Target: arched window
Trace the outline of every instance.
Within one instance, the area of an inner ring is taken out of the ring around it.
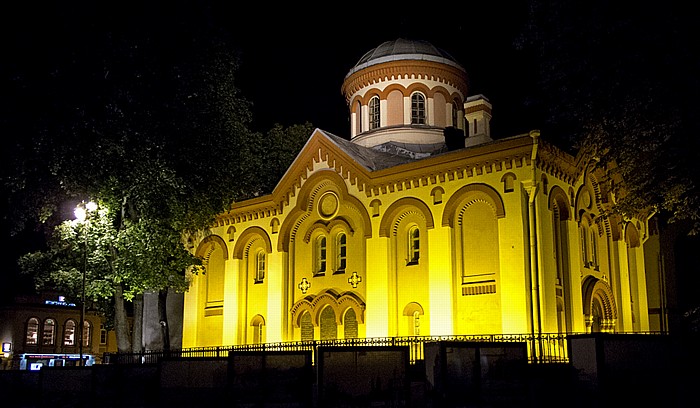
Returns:
[[[325,274],[326,268],[326,237],[322,235],[316,238],[315,243],[314,252],[315,266],[314,275],[321,275]]]
[[[75,336],[76,332],[76,323],[73,319],[66,321],[64,328],[63,337],[63,346],[75,346],[76,342]]]
[[[425,99],[424,95],[416,92],[411,97],[411,124],[425,124],[426,122],[425,117],[426,119]]]
[[[333,308],[328,306],[321,311],[320,318],[320,339],[322,340],[337,339],[337,331],[336,316],[335,312]]]
[[[370,99],[369,104],[369,129],[372,130],[380,127],[380,102],[379,97],[375,96]]]
[[[48,318],[44,320],[43,326],[42,345],[54,345],[55,340],[55,336],[56,324],[54,319]]]
[[[420,334],[420,312],[417,310],[413,312],[412,321],[413,332],[412,335],[417,336],[421,335]]]
[[[595,226],[589,229],[590,237],[590,261],[591,267],[597,270],[599,269],[598,260],[598,242],[597,235]]]
[[[35,318],[30,318],[27,323],[26,336],[26,345],[34,345],[38,344],[39,319]]]
[[[84,347],[89,347],[91,344],[92,330],[92,326],[90,322],[86,320],[85,320],[83,324],[83,331],[82,342]]]
[[[265,322],[264,318],[260,315],[256,315],[251,321],[252,337],[252,344],[261,344],[265,342],[264,332]]]
[[[346,268],[346,233],[339,233],[336,238],[336,251],[337,251],[336,255],[337,259],[336,260],[336,273],[344,273]]]
[[[311,316],[309,312],[305,312],[302,316],[300,321],[301,335],[301,341],[310,341],[314,340],[314,329]]]
[[[581,253],[584,267],[588,267],[589,265],[588,258],[589,260],[589,246],[588,241],[587,226],[585,220],[581,221],[580,228]]]
[[[420,232],[417,226],[414,226],[409,229],[408,234],[408,263],[406,264],[413,265],[418,264],[420,256]]]
[[[358,338],[358,324],[356,314],[352,308],[348,308],[344,316],[344,338]]]
[[[261,283],[264,281],[266,264],[266,256],[265,251],[261,249],[257,251],[256,256],[255,283]]]

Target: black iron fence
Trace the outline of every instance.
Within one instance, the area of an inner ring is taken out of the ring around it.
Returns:
[[[541,363],[569,363],[568,346],[568,337],[585,333],[543,333],[541,334],[509,334],[475,335],[382,337],[302,341],[204,347],[177,349],[168,351],[160,350],[149,350],[139,353],[105,353],[103,362],[107,364],[138,364],[157,363],[163,358],[200,357],[209,357],[226,358],[230,351],[312,351],[314,365],[316,352],[319,346],[405,346],[409,348],[410,363],[414,364],[424,359],[424,347],[425,343],[450,342],[518,342],[527,344],[529,362],[534,364]],[[663,332],[644,332],[626,333],[616,332],[617,335],[632,334],[663,335]]]
[[[319,346],[407,346],[410,354],[410,363],[413,364],[424,359],[424,347],[425,343],[444,342],[519,342],[527,344],[529,363],[565,363],[569,361],[567,347],[567,334],[553,333],[544,333],[538,335],[524,334],[428,336],[384,337],[340,339],[269,343],[176,349],[168,351],[158,350],[148,350],[141,353],[105,353],[103,361],[108,364],[120,364],[157,363],[164,358],[201,357],[209,357],[226,358],[230,351],[312,351],[314,356]]]

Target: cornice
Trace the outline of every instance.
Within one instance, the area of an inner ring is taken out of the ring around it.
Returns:
[[[386,194],[475,177],[485,174],[503,172],[531,165],[532,141],[530,135],[521,135],[466,149],[462,149],[376,171],[371,171],[360,165],[320,131],[316,130],[307,144],[277,186],[272,194],[237,203],[227,213],[217,217],[216,227],[282,215],[286,212],[292,198],[296,196],[304,183],[313,171],[316,164],[323,162],[329,167],[323,171],[332,171],[339,175],[349,186],[354,186],[368,198],[380,196]],[[537,160],[537,168],[572,185],[577,178],[578,174],[576,163],[573,157],[552,145],[540,141]]]
[[[538,143],[537,169],[554,176],[572,186],[573,186],[580,173],[576,162],[576,158],[553,145],[549,143],[545,142],[540,139]]]
[[[341,87],[341,91],[349,104],[353,95],[362,89],[379,82],[405,78],[426,79],[434,80],[457,88],[463,95],[467,95],[467,88],[466,74],[455,67],[448,65],[430,61],[419,61],[421,60],[409,61],[404,60],[400,61],[394,61],[373,65],[367,68],[354,73],[345,79]]]

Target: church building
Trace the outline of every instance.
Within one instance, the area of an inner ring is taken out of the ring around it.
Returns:
[[[654,303],[661,297],[657,266],[644,253],[651,236],[649,214],[640,213],[640,219],[624,219],[607,213],[615,198],[602,182],[604,175],[591,158],[570,155],[535,130],[525,134],[491,136],[492,105],[486,96],[468,94],[466,69],[448,53],[428,42],[399,39],[388,41],[367,52],[345,76],[341,89],[350,110],[349,139],[316,129],[271,194],[233,204],[231,210],[218,216],[213,227],[188,241],[189,248],[204,261],[205,273],[191,274],[191,286],[184,299],[182,348],[335,339],[416,336],[615,332],[644,332],[658,330],[662,319]]]

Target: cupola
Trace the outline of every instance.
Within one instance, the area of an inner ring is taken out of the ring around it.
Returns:
[[[350,133],[352,142],[367,147],[376,147],[389,143],[418,146],[422,151],[443,147],[445,143],[444,128],[453,127],[459,129],[466,134],[464,113],[467,91],[467,71],[447,52],[434,46],[428,42],[400,38],[392,41],[387,41],[363,55],[345,77],[341,90],[348,104],[350,115]]]

